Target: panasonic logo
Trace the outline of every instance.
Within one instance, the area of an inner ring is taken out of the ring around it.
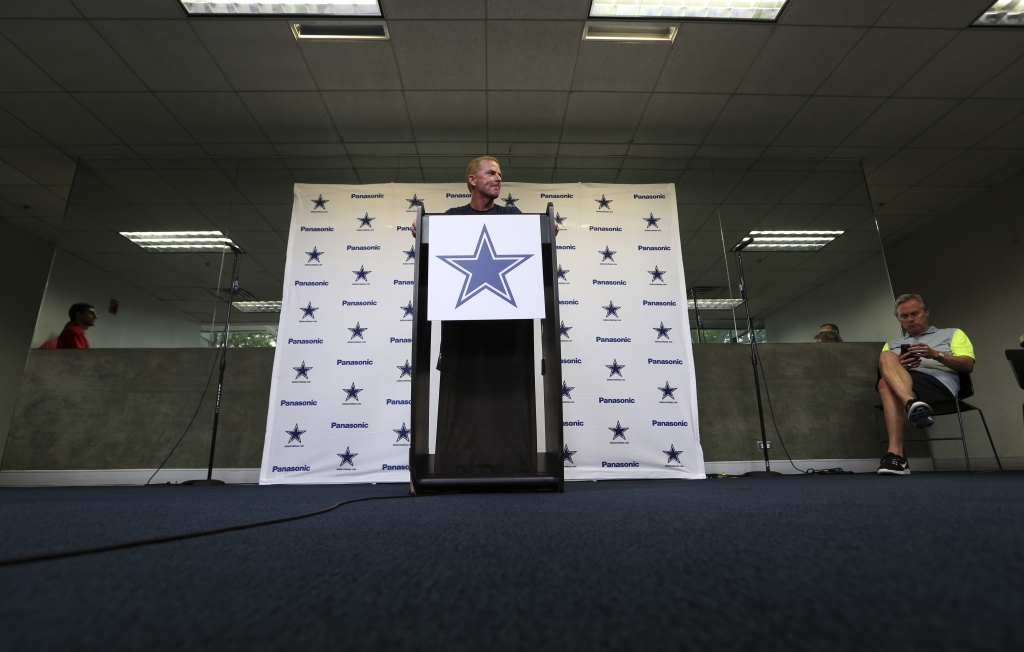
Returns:
[[[382,464],[382,470],[389,471],[409,471],[409,465],[396,465]]]
[[[397,280],[397,279],[393,281],[393,285],[413,285],[415,281],[411,280]]]
[[[354,251],[378,251],[382,248],[378,245],[367,245],[363,246],[359,245],[347,245],[345,250]]]
[[[299,281],[297,279],[294,283],[295,286],[301,286],[305,287],[312,286],[328,286],[329,282],[325,280],[317,281]]]
[[[622,337],[608,338],[599,336],[594,339],[598,343],[630,343],[632,340],[628,337]]]
[[[667,427],[684,427],[688,426],[688,422],[684,421],[662,421],[652,420],[652,426]]]
[[[574,250],[576,249],[575,245],[556,245],[556,249],[559,250]]]
[[[279,405],[288,407],[299,406],[316,406],[318,402],[314,400],[296,401],[281,400]]]
[[[626,462],[608,462],[602,461],[602,468],[617,468],[628,467],[637,468],[641,465],[636,461]]]
[[[595,279],[592,281],[592,285],[606,285],[623,286],[627,285],[626,280],[599,280]]]
[[[560,300],[558,305],[579,305],[579,304],[578,300]]]
[[[376,306],[377,304],[376,300],[360,301],[351,301],[343,300],[342,303],[343,306],[351,306],[355,307],[362,306]]]
[[[676,365],[674,364],[682,365],[683,363],[682,359],[666,360],[654,359],[648,358],[648,364],[671,364]]]
[[[356,199],[384,199],[384,193],[372,194],[365,194],[367,195],[359,194],[355,194],[351,194],[351,198]]]
[[[323,339],[296,339],[288,338],[288,344],[322,344],[324,343]]]
[[[577,420],[575,421],[564,421],[563,424],[564,427],[583,427],[585,423],[581,420]]]
[[[399,231],[411,231],[411,227],[401,226],[400,225],[395,228]]]
[[[634,194],[634,199],[665,199],[666,195],[662,194],[646,195]]]
[[[290,466],[284,467],[272,466],[272,473],[283,472],[294,472],[305,471],[307,472],[311,470],[311,467],[307,465],[301,466]]]
[[[446,193],[446,198],[456,198],[454,199],[470,198],[472,194],[466,193]]]
[[[635,399],[630,397],[624,398],[607,398],[599,397],[599,404],[631,404],[635,403]]]
[[[312,227],[300,226],[300,232],[333,232],[334,228],[329,226],[327,227]]]
[[[613,227],[591,226],[589,228],[590,231],[611,232],[621,232],[622,228],[617,226]]]
[[[545,199],[545,198],[550,199],[571,199],[575,197],[571,194],[550,194],[540,193],[540,198]]]
[[[411,399],[391,399],[389,398],[385,400],[387,405],[411,405]]]
[[[335,365],[348,366],[368,366],[373,365],[373,361],[368,359],[366,360],[346,360],[338,359]]]
[[[582,360],[579,358],[562,358],[561,361],[562,364],[582,364]]]
[[[643,300],[643,306],[669,306],[673,307],[677,305],[675,301],[651,301]]]
[[[399,343],[404,344],[408,343],[411,344],[413,339],[409,338],[400,338],[390,337],[390,343]]]
[[[337,428],[341,429],[354,428],[364,429],[369,428],[368,424],[364,422],[356,423],[341,423],[331,422],[331,428],[333,429]]]
[[[638,245],[638,251],[671,251],[671,246],[648,246]]]

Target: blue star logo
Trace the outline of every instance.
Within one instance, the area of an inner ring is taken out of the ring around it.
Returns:
[[[518,199],[512,197],[511,193],[509,193],[508,197],[502,199],[506,207],[513,207],[518,200]]]
[[[630,428],[626,427],[622,427],[618,420],[615,427],[607,428],[613,432],[613,441],[618,438],[622,438],[625,442],[626,438],[624,433]]]
[[[656,281],[665,282],[663,276],[668,272],[660,270],[656,264],[655,271],[648,271],[648,273],[652,275],[652,283]]]
[[[610,301],[608,306],[602,306],[603,309],[606,310],[606,319],[614,315],[617,319],[619,316],[617,311],[622,307],[614,306],[613,301]]]
[[[325,204],[331,200],[326,200],[322,198],[322,195],[319,195],[317,199],[313,200],[314,206],[314,210],[321,209],[326,210]]]
[[[613,365],[605,365],[610,371],[609,378],[616,375],[622,378],[621,370],[627,365],[621,365],[617,363],[617,359],[613,359]]]
[[[668,457],[667,463],[674,461],[681,464],[681,460],[679,459],[679,455],[684,451],[678,451],[674,448],[674,444],[670,444],[670,450],[666,451],[663,451]]]
[[[402,318],[409,317],[413,316],[414,308],[413,303],[412,305],[411,299],[408,304],[399,308],[403,310]]]
[[[404,421],[400,429],[392,429],[398,436],[396,442],[403,440],[410,441],[410,437],[409,436],[411,431],[405,425]]]
[[[296,422],[293,430],[289,431],[285,431],[290,437],[287,443],[291,443],[293,441],[298,441],[301,445],[301,436],[307,431],[300,430]]]
[[[305,252],[309,257],[307,263],[315,261],[316,263],[321,263],[320,256],[326,252],[318,251],[315,245],[313,251]]]
[[[560,321],[559,332],[560,336],[569,337],[569,331],[574,327],[565,326],[564,321]]]
[[[672,330],[672,328],[663,326],[665,325],[661,321],[659,327],[652,328],[658,332],[656,339],[661,339],[663,336],[665,339],[669,339],[668,331]]]
[[[668,398],[675,400],[674,392],[679,388],[674,388],[669,385],[668,381],[666,381],[666,386],[656,388],[661,391],[663,395],[662,394],[661,400]]]
[[[556,214],[555,219],[557,224],[561,227],[563,224],[567,219],[567,217],[562,217],[557,211]]]
[[[475,252],[472,256],[436,256],[441,260],[457,270],[465,276],[464,284],[455,307],[459,307],[480,293],[486,290],[515,307],[517,307],[507,282],[506,275],[532,257],[532,254],[497,256],[485,224],[479,237]]]
[[[347,329],[351,332],[350,340],[354,339],[357,337],[363,341],[363,333],[369,328],[365,327],[361,327],[359,322],[357,321],[356,327]]]
[[[567,277],[567,273],[572,270],[563,269],[560,263],[557,269],[557,279],[568,281]]]
[[[312,307],[311,302],[308,302],[307,307],[300,307],[304,315],[299,319],[311,318],[315,318],[314,312],[320,308],[318,307]]]
[[[400,373],[400,378],[407,376],[411,377],[412,368],[407,358],[405,365],[395,366],[400,370],[401,374]]]
[[[413,246],[408,250],[401,252],[406,254],[407,257],[405,262],[415,259],[415,246]]]
[[[368,216],[368,212],[361,218],[357,218],[360,224],[359,229],[365,228],[372,228],[371,222],[377,218]]]
[[[598,200],[598,199],[593,200],[598,202],[599,206],[597,210],[605,209],[610,210],[610,206],[609,205],[613,200],[606,199],[605,195],[602,193],[602,198]]]
[[[616,251],[611,251],[607,244],[604,251],[598,251],[602,256],[601,262],[606,262],[604,261],[610,260],[614,263],[614,259],[613,257]]]
[[[417,207],[423,206],[423,200],[418,198],[416,194],[414,194],[413,198],[405,200],[409,202],[409,206],[407,210]]]
[[[655,218],[652,212],[648,218],[642,218],[646,221],[647,225],[645,228],[658,228],[658,222],[663,218]]]
[[[341,458],[341,462],[339,466],[344,466],[346,463],[354,468],[353,458],[359,454],[350,452],[350,447],[346,447],[346,452],[336,454]]]
[[[358,393],[364,390],[361,388],[356,389],[354,381],[349,389],[342,388],[346,395],[345,401],[352,400],[359,400]]]
[[[299,367],[293,368],[297,373],[295,380],[301,377],[308,379],[308,373],[313,367],[307,367],[303,361]]]
[[[359,271],[353,270],[352,272],[357,276],[354,282],[358,282],[361,280],[368,282],[367,275],[372,271],[366,270],[362,264]]]
[[[567,462],[574,465],[573,458],[572,460],[573,455],[579,451],[570,451],[565,444],[562,452],[563,458],[563,462]]]
[[[566,382],[563,379],[562,392],[562,397],[572,399],[571,392],[576,387],[568,386]]]

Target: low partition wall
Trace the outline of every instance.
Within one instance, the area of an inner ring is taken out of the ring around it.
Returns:
[[[206,349],[94,349],[31,351],[0,471],[0,484],[131,484],[145,482],[189,428],[155,482],[178,481],[196,476],[207,464],[216,387],[215,350]],[[797,466],[838,467],[861,471],[871,470],[881,452],[873,405],[879,402],[874,388],[880,343],[759,345],[769,392],[763,394],[774,471],[792,472],[772,423],[767,394],[782,436]],[[701,437],[708,472],[740,472],[764,467],[757,444],[760,438],[749,347],[739,345],[694,345]],[[216,473],[229,481],[256,482],[262,453],[274,349],[229,349],[216,454]],[[910,456],[927,459],[927,448],[921,444]],[[915,471],[931,464],[925,459],[912,464]]]

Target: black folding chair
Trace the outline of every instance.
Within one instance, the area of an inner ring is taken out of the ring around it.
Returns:
[[[1010,349],[1005,351],[1006,356],[1011,366],[1019,386],[1024,390],[1024,349]]]
[[[1000,459],[994,446],[988,426],[981,409],[968,403],[963,399],[970,398],[974,393],[973,382],[969,373],[959,372],[960,389],[956,399],[931,404],[933,411],[933,417],[957,414],[960,432],[960,437],[927,437],[916,439],[905,439],[904,442],[961,441],[963,448],[968,472],[972,471],[965,435],[962,412],[977,411],[981,419],[999,470],[1003,470]],[[883,412],[883,405],[876,405],[876,431],[878,427],[878,414]],[[880,439],[880,443],[888,443],[888,438]],[[1018,383],[1024,375],[1018,373]],[[1007,351],[1008,358],[1011,351]]]

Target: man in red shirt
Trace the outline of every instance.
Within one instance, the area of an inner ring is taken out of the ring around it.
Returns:
[[[56,349],[85,349],[90,347],[84,331],[94,325],[97,318],[97,315],[92,305],[84,303],[75,303],[69,310],[69,316],[70,320],[57,339]]]

